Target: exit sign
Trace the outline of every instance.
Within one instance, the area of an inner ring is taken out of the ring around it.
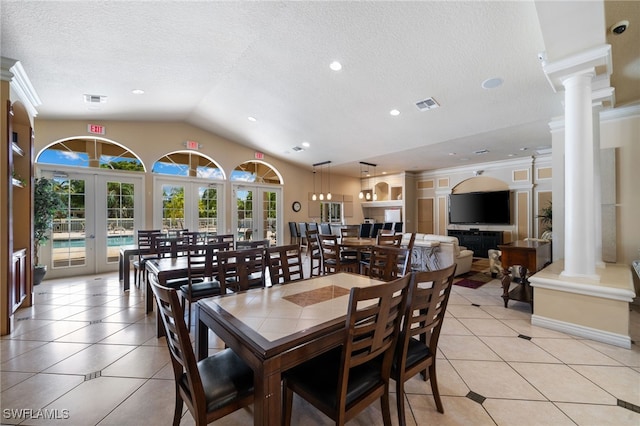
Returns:
[[[88,132],[92,134],[96,134],[103,135],[106,133],[106,130],[104,126],[100,125],[92,124],[88,124]]]
[[[200,148],[200,144],[198,142],[189,140],[185,143],[187,149],[196,150],[197,150]]]
[[[255,159],[259,159],[260,160],[264,159],[264,154],[261,152],[255,152]]]

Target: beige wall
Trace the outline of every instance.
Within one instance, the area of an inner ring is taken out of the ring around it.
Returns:
[[[210,157],[220,165],[227,177],[236,166],[246,161],[254,160],[256,151],[233,142],[191,125],[179,122],[153,122],[94,121],[90,123],[104,125],[107,133],[100,137],[121,144],[139,156],[148,171],[157,160],[167,153],[185,149],[184,142],[188,140],[197,141],[201,146],[199,152]],[[289,221],[304,222],[318,219],[308,216],[308,194],[312,187],[311,164],[308,169],[265,154],[264,161],[281,173],[283,179],[284,211],[284,224]],[[62,139],[73,137],[91,138],[95,136],[87,134],[87,121],[71,121],[37,120],[35,129],[36,133],[36,154],[45,147]],[[331,191],[335,194],[357,195],[359,188],[359,179],[331,174]],[[152,226],[152,174],[147,172],[146,183],[146,226]],[[357,200],[353,218],[349,218],[349,222],[358,223],[362,222],[362,212]],[[303,208],[297,213],[293,212],[291,206],[294,201],[300,201]],[[225,221],[228,227],[231,222],[230,210],[227,209]],[[227,185],[226,199],[231,200],[231,188]],[[285,226],[285,241],[289,241],[288,228]]]
[[[444,169],[420,173],[416,179],[417,183],[416,194],[417,199],[436,199],[433,208],[435,226],[434,233],[445,235],[448,229],[469,229],[472,225],[448,225],[448,195],[452,193],[461,193],[479,191],[508,190],[512,192],[511,225],[480,225],[481,230],[502,231],[504,242],[507,242],[537,235],[538,224],[535,218],[539,209],[538,192],[551,192],[552,187],[551,172],[551,157],[546,155],[536,158],[532,157]],[[536,173],[543,168],[545,173]]]

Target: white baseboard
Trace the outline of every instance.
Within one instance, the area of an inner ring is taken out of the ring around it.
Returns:
[[[566,333],[572,335],[589,339],[629,349],[631,348],[631,340],[630,336],[622,335],[575,324],[557,320],[533,314],[531,318],[532,325],[538,326],[549,329]]]

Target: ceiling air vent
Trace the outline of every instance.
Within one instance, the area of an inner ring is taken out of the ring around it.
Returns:
[[[106,103],[106,96],[96,95],[84,94],[84,99],[85,103],[96,104],[102,103]]]
[[[485,154],[490,152],[489,151],[488,149],[482,149],[480,150],[474,151],[474,154],[479,155]]]
[[[305,151],[304,150],[304,148],[297,146],[295,146],[291,149],[295,152]]]
[[[417,108],[421,111],[437,108],[439,107],[439,104],[432,98],[427,98],[427,99],[420,101],[416,103]]]

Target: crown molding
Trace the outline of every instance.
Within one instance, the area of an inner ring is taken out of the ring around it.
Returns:
[[[28,77],[20,62],[11,58],[1,57],[0,62],[1,71],[0,74],[2,81],[10,81],[10,86],[19,99],[24,105],[31,117],[36,117],[38,113],[36,108],[42,104],[42,103]]]

